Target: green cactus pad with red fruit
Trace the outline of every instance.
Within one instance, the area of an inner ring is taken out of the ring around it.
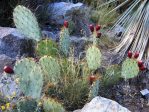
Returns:
[[[132,59],[128,58],[123,62],[122,67],[121,76],[126,79],[128,79],[136,77],[138,75],[139,71],[138,63],[136,59]]]

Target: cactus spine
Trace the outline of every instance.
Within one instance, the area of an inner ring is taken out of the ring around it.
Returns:
[[[15,72],[17,76],[18,79],[19,77],[19,86],[22,92],[27,96],[34,98],[40,98],[40,96],[43,84],[43,74],[41,69],[39,65],[34,62],[34,61],[30,59],[25,58],[21,60],[16,62],[14,69]]]
[[[13,15],[13,19],[16,26],[19,31],[20,31],[26,36],[31,39],[33,39],[37,41],[39,41],[41,38],[41,32],[36,18],[32,12],[27,8],[23,6],[19,5],[14,9]]]

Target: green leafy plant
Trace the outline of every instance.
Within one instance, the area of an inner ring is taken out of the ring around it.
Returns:
[[[103,74],[103,76],[101,80],[101,83],[103,84],[100,84],[104,86],[102,87],[106,87],[111,86],[117,83],[121,77],[121,67],[118,65],[111,65],[107,67],[106,68],[105,74]]]
[[[62,105],[63,104],[59,103],[53,99],[51,98],[46,98],[46,97],[42,99],[43,103],[43,108],[45,112],[65,112],[65,110]]]
[[[59,52],[58,51],[58,47],[57,43],[49,39],[45,39],[47,40],[42,40],[37,43],[37,46],[36,51],[37,55],[41,57],[45,55],[56,57],[57,56]]]

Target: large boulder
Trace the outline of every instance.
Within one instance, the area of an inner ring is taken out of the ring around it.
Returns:
[[[87,104],[80,110],[73,111],[76,112],[131,112],[129,110],[123,107],[119,104],[116,102],[109,99],[108,99],[101,97],[94,97],[96,98],[92,99],[92,101]]]
[[[76,4],[63,2],[60,2],[56,3],[51,3],[49,6],[48,10],[50,16],[49,20],[50,18],[50,23],[54,25],[63,25],[63,23],[65,20],[69,21],[69,22],[74,24],[75,33],[76,32],[83,33],[87,35],[87,37],[90,33],[90,31],[88,27],[89,23],[88,19],[89,11],[88,7],[84,6],[82,3],[78,3]]]
[[[32,56],[34,55],[34,51],[33,44],[32,40],[26,39],[24,35],[23,35],[19,32],[16,30],[18,29],[5,27],[0,27],[0,54],[4,54],[12,58],[16,58],[16,56],[21,56],[25,55],[28,56]]]

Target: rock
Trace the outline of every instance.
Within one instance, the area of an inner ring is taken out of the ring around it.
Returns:
[[[27,56],[32,56],[34,55],[34,51],[33,44],[32,40],[28,39],[26,39],[24,35],[23,35],[14,28],[4,27],[0,27],[0,54],[4,54],[12,58],[14,58],[19,55],[20,56],[26,55]]]
[[[129,110],[123,107],[119,104],[116,102],[109,99],[108,99],[101,97],[94,97],[96,98],[92,99],[92,101],[87,104],[80,110],[74,111],[75,112],[131,112]]]
[[[74,56],[78,58],[83,58],[85,55],[85,48],[88,44],[92,42],[92,39],[90,38],[82,37],[70,36],[71,43],[74,47]]]
[[[59,3],[54,3],[50,4],[48,10],[50,11],[48,11],[50,15],[49,21],[50,19],[51,24],[56,25],[63,25],[64,20],[66,20],[70,22],[68,23],[73,22],[75,25],[75,31],[80,33],[84,32],[83,33],[88,36],[91,33],[88,27],[89,23],[88,14],[89,16],[89,9],[86,7],[81,3],[77,3],[77,4],[62,2],[57,2]]]
[[[16,82],[15,83],[15,78],[12,76],[7,75],[9,74],[5,74],[3,73],[2,77],[0,79],[0,89],[1,97],[5,98],[10,101],[15,100],[15,98],[19,98],[19,97],[21,93],[21,92]]]
[[[3,69],[5,65],[12,67],[13,67],[13,65],[15,61],[15,60],[3,54],[4,55],[0,55],[0,75],[3,71]]]

